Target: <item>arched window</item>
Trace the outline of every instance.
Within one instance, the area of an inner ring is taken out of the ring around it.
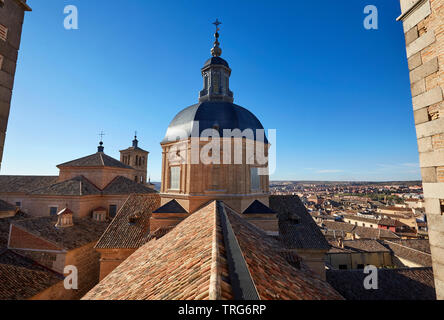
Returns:
[[[136,167],[138,164],[138,157],[136,154],[135,163]]]

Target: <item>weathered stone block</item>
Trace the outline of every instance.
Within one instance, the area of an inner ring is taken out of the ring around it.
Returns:
[[[422,109],[414,111],[414,118],[416,126],[418,124],[420,124],[429,121],[429,117],[427,108],[422,108]]]
[[[12,90],[14,81],[14,77],[11,75],[5,72],[0,70],[0,86],[3,86],[11,90]]]
[[[419,157],[420,165],[421,167],[444,166],[444,149],[440,149],[442,150],[437,150],[430,152],[419,153]],[[444,195],[442,198],[444,199]]]
[[[412,84],[411,87],[412,97],[414,97],[425,92],[426,88],[426,83],[425,79],[422,79]]]
[[[421,172],[422,178],[423,183],[433,183],[437,182],[437,178],[436,169],[435,167],[429,167],[425,168],[421,168]]]
[[[439,119],[416,125],[416,129],[417,137],[418,139],[438,134],[440,134],[443,132],[444,124],[444,118],[439,118]]]
[[[441,102],[443,99],[443,95],[441,87],[438,86],[417,96],[413,97],[412,101],[413,105],[413,109],[416,110]]]
[[[418,67],[422,64],[421,52],[419,52],[415,54],[408,59],[408,66],[410,71]]]
[[[425,211],[427,215],[427,219],[429,219],[429,215],[441,215],[440,201],[439,199],[431,198],[425,198],[424,200],[425,202],[424,203]]]
[[[428,233],[429,235],[429,239],[430,245],[431,247],[436,246],[434,247],[444,248],[444,233],[438,231],[430,230],[430,228]]]
[[[405,32],[405,36],[406,46],[413,42],[414,41],[419,37],[418,30],[417,26],[414,27],[406,33]]]
[[[411,83],[414,83],[426,77],[431,74],[437,72],[439,68],[438,59],[437,57],[434,58],[427,62],[410,72],[410,77]]]
[[[423,183],[424,197],[429,198],[444,199],[444,183]]]
[[[409,58],[415,54],[420,52],[420,51],[428,46],[434,42],[435,42],[435,35],[433,30],[431,30],[415,40],[406,47],[407,54],[407,58]]]
[[[425,18],[431,14],[431,9],[429,1],[427,0],[403,20],[403,25],[405,34],[407,32]]]

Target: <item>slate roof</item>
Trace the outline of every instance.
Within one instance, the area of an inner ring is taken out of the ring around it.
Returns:
[[[280,235],[282,241],[285,246],[289,248],[312,249],[328,250],[330,247],[324,236],[297,195],[271,195],[269,199],[269,207],[278,214]]]
[[[194,125],[197,121],[199,124],[199,131],[195,133],[200,135],[205,129],[212,129],[217,125],[220,137],[223,137],[223,130],[228,130],[239,129],[243,131],[246,129],[251,129],[255,140],[258,139],[257,130],[263,130],[263,126],[256,116],[248,110],[238,105],[224,101],[205,101],[191,106],[184,109],[178,113],[169,125],[165,136],[162,142],[163,144],[178,141],[185,140],[189,138],[193,132]],[[268,143],[266,137],[264,137],[265,143]]]
[[[89,218],[73,218],[73,226],[64,228],[56,228],[55,225],[58,219],[55,215],[54,217],[41,217],[25,219],[12,222],[13,225],[30,233],[53,243],[61,249],[68,250],[74,249],[98,240],[108,226],[108,222],[104,221],[99,222]]]
[[[83,299],[99,300],[116,299],[154,300],[161,299],[184,300],[233,299],[236,293],[234,289],[241,281],[230,271],[233,260],[240,259],[248,269],[247,280],[252,281],[259,299],[343,299],[340,295],[325,282],[321,280],[304,265],[299,269],[290,265],[279,251],[283,249],[279,243],[251,224],[220,201],[212,201],[201,209],[189,216],[162,238],[148,242],[123,262],[86,295]],[[225,232],[232,231],[242,255],[233,257],[232,248],[227,246],[228,237]]]
[[[63,280],[63,276],[52,271],[38,264],[33,261],[18,254],[10,250],[4,250],[0,252],[0,300],[21,300],[30,298]]]
[[[101,190],[86,178],[83,176],[78,176],[68,180],[67,180],[39,189],[34,190],[28,193],[34,195],[47,195],[70,196],[78,196],[93,195],[97,195],[101,194]]]
[[[29,218],[29,216],[24,213],[20,212],[13,217],[1,218],[0,219],[0,251],[4,248],[8,247],[7,246],[9,235],[10,225],[13,221],[20,220],[27,218]]]
[[[58,176],[18,176],[4,175],[0,175],[0,193],[27,193],[33,190],[45,187],[56,183]]]
[[[102,152],[99,152],[77,159],[61,164],[57,165],[58,168],[69,167],[111,167],[129,169],[133,169],[132,167],[125,164],[109,156]]]
[[[385,240],[381,242],[385,246],[396,256],[410,261],[422,266],[427,267],[432,267],[432,257],[430,253],[420,251],[416,249],[406,246],[401,242],[394,242]],[[429,240],[424,240],[427,241]]]
[[[176,213],[187,214],[188,212],[174,199],[153,211],[153,213]]]
[[[327,281],[344,297],[348,300],[436,300],[434,284],[434,280],[432,268],[403,268],[399,269],[378,269],[378,290],[368,290],[363,287],[364,278],[369,275],[360,270],[327,270]]]
[[[243,214],[275,214],[275,212],[261,202],[257,200],[256,200],[252,202],[252,203],[248,208],[244,210]]]
[[[122,176],[118,176],[110,182],[103,190],[103,195],[124,194],[129,194],[134,193],[141,194],[158,193],[157,191],[148,187],[147,186]]]
[[[132,248],[136,249],[146,243],[150,238],[149,222],[152,210],[160,205],[160,198],[158,195],[148,194],[133,194],[129,196],[103,234],[100,238],[95,247],[99,249],[116,248]],[[129,218],[136,215],[139,217],[132,222],[131,222]]]

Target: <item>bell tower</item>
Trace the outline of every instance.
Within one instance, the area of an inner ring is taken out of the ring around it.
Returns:
[[[126,149],[120,151],[120,161],[127,165],[132,166],[135,170],[133,180],[139,183],[146,184],[147,182],[147,170],[148,156],[149,152],[140,148],[138,145],[137,133],[136,131],[134,138],[132,142],[132,146]]]

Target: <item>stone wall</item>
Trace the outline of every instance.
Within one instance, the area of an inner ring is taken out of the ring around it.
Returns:
[[[402,15],[397,19],[402,21],[405,35],[407,59],[410,76],[414,120],[416,128],[419,156],[425,200],[425,207],[427,215],[436,291],[438,299],[444,299],[444,208],[441,204],[444,198],[444,98],[443,94],[444,82],[444,0],[401,0]]]
[[[23,19],[24,21],[24,7],[19,5],[16,0],[4,0],[4,5],[0,9],[0,27],[6,38],[0,37],[0,164],[1,164],[7,127],[10,109],[11,100],[17,61],[21,38]]]

